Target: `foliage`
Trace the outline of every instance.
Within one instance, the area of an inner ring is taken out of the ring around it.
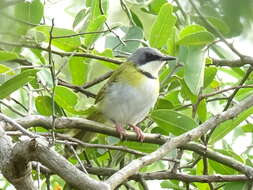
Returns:
[[[231,66],[229,60],[243,57],[244,46],[238,39],[248,42],[253,42],[248,36],[253,18],[252,2],[248,0],[241,1],[231,0],[204,0],[192,1],[197,5],[197,10],[192,6],[191,1],[139,0],[124,0],[120,1],[108,0],[88,0],[84,2],[80,0],[69,1],[65,4],[59,1],[54,5],[50,1],[32,0],[30,1],[19,1],[10,5],[7,0],[0,2],[0,100],[1,112],[13,118],[18,118],[24,115],[39,115],[61,117],[84,117],[89,113],[94,102],[94,96],[103,84],[98,84],[84,88],[88,83],[108,72],[116,69],[119,63],[124,61],[127,54],[134,52],[137,48],[148,45],[158,49],[166,54],[176,56],[178,60],[167,64],[160,73],[161,95],[155,107],[150,114],[140,125],[147,133],[157,133],[169,136],[178,136],[196,127],[210,118],[242,100],[253,93],[252,86],[253,77],[250,66],[245,63],[238,67]],[[220,124],[217,129],[203,136],[198,142],[213,150],[250,165],[251,149],[246,147],[252,142],[252,117],[253,109],[249,108],[237,117]],[[95,167],[107,167],[118,169],[138,156],[133,154],[97,148],[87,148],[84,155],[81,151],[77,151],[81,160],[87,161]],[[202,155],[200,160],[191,168],[182,169],[181,172],[191,175],[214,174],[226,174],[235,175],[239,172],[214,160],[208,159],[207,165],[203,164],[206,157]],[[116,138],[100,134],[93,139],[92,143],[119,145],[143,152],[149,153],[157,149],[158,145],[154,144],[135,142],[122,142]],[[208,189],[224,185],[219,189],[243,189],[248,186],[247,182],[210,183],[190,183],[190,189]],[[177,180],[162,180],[160,186],[165,189],[184,189],[189,183],[181,183]],[[146,172],[168,169],[166,161],[159,161],[142,169]],[[51,186],[55,189],[61,189],[67,184],[57,176],[52,175],[50,179]],[[181,163],[188,164],[196,160],[196,153],[184,151]],[[0,177],[0,189],[8,189],[9,183]],[[75,165],[78,159],[72,154],[66,158]],[[227,42],[232,38],[237,40],[236,51],[234,47]],[[54,148],[62,154],[68,156],[62,151],[64,146],[60,144]],[[46,189],[45,175],[41,174],[42,189]],[[130,185],[137,189],[143,189],[138,183],[130,181]],[[39,132],[50,132],[38,126],[35,130]],[[241,139],[245,139],[245,147],[241,147],[240,143]],[[217,59],[226,59],[225,63],[221,64]],[[209,173],[202,173],[206,166]],[[236,88],[248,84],[248,88]],[[57,17],[58,11],[62,13],[61,17]],[[219,91],[231,87],[231,90]],[[57,5],[61,7],[56,12]],[[66,133],[61,130],[56,133]],[[169,156],[175,159],[175,154]],[[99,179],[106,179],[104,175]],[[126,189],[123,185],[119,189]]]

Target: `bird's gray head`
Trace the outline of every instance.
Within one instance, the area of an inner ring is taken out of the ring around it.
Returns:
[[[168,56],[163,54],[159,51],[156,49],[148,47],[143,47],[138,49],[133,53],[132,54],[128,59],[128,61],[130,61],[134,63],[139,66],[143,65],[149,62],[158,61],[163,62],[171,60],[175,60],[177,58],[170,56]]]

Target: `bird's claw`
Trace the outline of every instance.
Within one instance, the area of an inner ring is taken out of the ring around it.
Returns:
[[[130,125],[132,126],[129,127],[133,128],[133,129],[135,132],[137,136],[137,139],[141,141],[142,142],[143,142],[145,137],[144,136],[144,135],[142,131],[139,127],[135,126]]]
[[[126,134],[125,129],[121,126],[120,125],[116,125],[116,131],[119,135],[121,140],[123,140]]]

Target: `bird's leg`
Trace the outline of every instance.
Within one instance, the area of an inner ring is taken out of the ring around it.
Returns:
[[[132,127],[135,132],[137,136],[137,139],[141,141],[142,143],[144,140],[144,135],[142,131],[139,127],[132,125],[128,125],[131,127],[131,129]]]
[[[117,124],[115,124],[116,130],[116,132],[120,135],[120,139],[123,140],[124,137],[126,133],[125,134],[125,129],[121,126],[123,125]]]

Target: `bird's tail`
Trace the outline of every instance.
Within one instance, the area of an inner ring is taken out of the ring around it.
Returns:
[[[79,130],[75,132],[77,133],[72,137],[74,137],[85,142],[90,142],[96,135],[96,133],[83,130]],[[106,122],[106,119],[102,113],[97,110],[95,110],[91,112],[86,119],[102,123]]]

